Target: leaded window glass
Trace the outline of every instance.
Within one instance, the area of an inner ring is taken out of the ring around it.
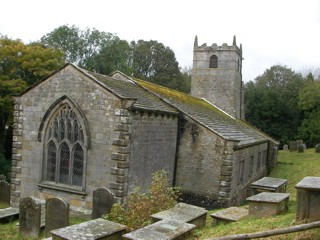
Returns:
[[[65,104],[52,116],[47,128],[46,134],[45,161],[45,167],[44,180],[46,181],[69,185],[79,186],[83,186],[85,156],[84,137],[85,132],[81,124],[77,115],[69,105]]]

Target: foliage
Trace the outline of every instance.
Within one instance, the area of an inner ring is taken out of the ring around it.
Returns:
[[[282,143],[283,144],[296,138],[298,133],[298,127],[300,126],[302,119],[302,114],[298,106],[298,98],[300,89],[302,88],[304,83],[301,74],[295,72],[285,66],[275,65],[265,71],[262,75],[257,77],[254,82],[248,82],[245,86],[245,110],[246,120]]]
[[[1,176],[3,174],[8,182],[10,181],[11,162],[11,161],[6,159],[4,155],[0,153],[0,172]]]
[[[41,42],[46,45],[59,49],[65,53],[67,61],[78,65],[88,70],[104,74],[109,74],[117,70],[129,75],[161,85],[188,93],[190,90],[190,76],[185,72],[180,71],[178,62],[176,60],[174,52],[168,47],[154,40],[146,41],[140,40],[129,43],[110,33],[102,32],[95,29],[92,30],[88,28],[84,31],[75,26],[64,25],[55,29],[41,38]]]
[[[4,150],[6,135],[6,125],[8,126],[12,124],[13,106],[12,96],[20,93],[29,86],[58,68],[64,64],[63,53],[52,48],[46,48],[42,45],[37,43],[25,44],[19,40],[12,40],[6,37],[1,37],[0,40],[0,153],[5,153],[6,148]],[[8,141],[12,142],[9,138]]]
[[[179,191],[174,188],[168,188],[168,180],[165,171],[157,171],[153,176],[152,182],[148,190],[148,193],[140,193],[138,190],[129,195],[125,205],[115,204],[113,206],[110,213],[105,217],[108,219],[125,225],[131,230],[137,229],[150,223],[150,215],[164,210],[174,206],[177,202]]]

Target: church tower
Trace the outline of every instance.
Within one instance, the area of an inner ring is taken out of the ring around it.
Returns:
[[[196,97],[203,98],[221,109],[233,117],[244,119],[243,95],[242,84],[242,46],[238,47],[236,44],[236,37],[233,38],[233,43],[230,47],[225,43],[220,46],[214,43],[210,46],[203,44],[202,46],[198,46],[198,39],[196,35],[194,43],[193,62],[191,85],[191,95]]]

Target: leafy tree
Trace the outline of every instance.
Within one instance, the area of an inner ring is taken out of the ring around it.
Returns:
[[[96,55],[114,39],[119,39],[119,38],[110,33],[103,32],[93,29],[88,28],[85,30],[81,30],[74,25],[70,27],[66,24],[55,29],[41,38],[41,43],[46,45],[60,50],[65,53],[66,57],[66,61],[72,63],[76,64],[87,69],[94,69],[94,59]]]
[[[12,40],[6,37],[1,37],[0,40],[0,153],[4,153],[6,158],[12,153],[4,147],[8,145],[5,141],[11,142],[11,139],[7,137],[12,135],[8,131],[12,128],[8,127],[12,124],[13,106],[12,95],[17,94],[24,90],[28,86],[34,83],[45,76],[46,76],[64,64],[64,60],[63,53],[52,48],[47,48],[38,43],[25,44],[19,40]]]
[[[245,109],[246,119],[251,123],[274,138],[279,140],[283,144],[297,137],[298,129],[301,123],[301,112],[298,106],[298,94],[303,85],[303,79],[301,74],[295,72],[285,66],[275,65],[265,71],[262,75],[257,77],[254,82],[248,82],[245,86]]]
[[[307,81],[303,89],[299,93],[299,106],[301,110],[302,110],[304,114],[304,118],[300,128],[299,129],[299,137],[305,141],[309,146],[314,146],[318,143],[320,143],[320,81]]]
[[[179,65],[175,57],[174,52],[170,48],[165,46],[161,43],[154,40],[146,41],[140,40],[137,42],[130,42],[133,50],[133,73],[135,77],[155,83],[164,86],[178,90],[188,92],[188,76],[184,75],[180,72]]]

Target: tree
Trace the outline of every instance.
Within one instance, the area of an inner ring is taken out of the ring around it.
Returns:
[[[174,52],[170,48],[165,46],[161,43],[154,40],[146,41],[140,40],[137,42],[130,42],[133,50],[133,73],[135,77],[158,84],[164,86],[178,90],[183,91],[188,91],[188,81],[185,74],[184,77],[179,69],[179,65],[175,57]]]
[[[279,140],[283,144],[297,137],[298,129],[302,120],[302,115],[298,105],[298,94],[303,85],[303,79],[301,74],[295,72],[285,66],[275,65],[265,71],[262,75],[257,77],[254,82],[250,82],[245,85],[245,109],[246,119],[251,123],[274,138]]]
[[[304,87],[299,93],[299,106],[305,116],[299,129],[299,137],[304,140],[305,143],[309,146],[314,146],[320,142],[320,81],[307,81]]]
[[[47,48],[38,43],[25,44],[19,40],[12,40],[6,37],[2,37],[0,40],[0,153],[4,153],[6,157],[11,154],[8,149],[5,149],[6,144],[5,139],[10,142],[12,140],[5,137],[12,135],[8,131],[9,127],[12,123],[13,107],[12,94],[18,94],[29,86],[63,65],[64,61],[63,53],[53,48]]]

